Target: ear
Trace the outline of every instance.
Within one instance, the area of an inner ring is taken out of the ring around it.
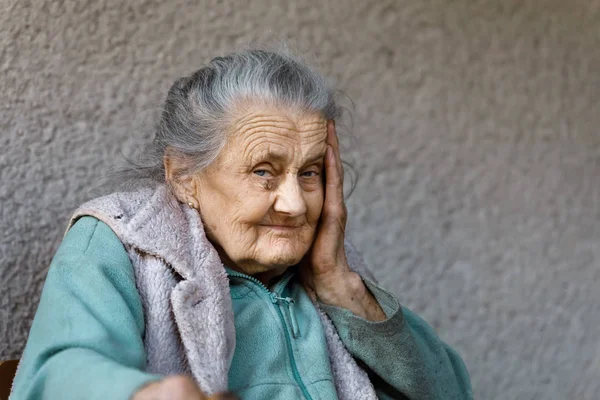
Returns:
[[[187,164],[185,159],[171,148],[167,147],[163,157],[163,161],[165,172],[165,181],[179,201],[185,204],[189,204],[192,203],[194,208],[198,208],[197,189],[196,179],[192,176],[188,174]]]

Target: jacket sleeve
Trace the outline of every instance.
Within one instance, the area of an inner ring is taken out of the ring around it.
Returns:
[[[380,399],[440,400],[461,399],[472,399],[473,396],[467,369],[457,352],[441,341],[430,326],[415,314],[409,310],[400,306],[398,300],[391,294],[367,279],[362,278],[388,317],[385,321],[377,322],[368,321],[344,309],[324,304],[318,304],[331,319],[347,349],[368,373]]]
[[[143,342],[144,320],[141,302],[135,284],[133,269],[127,253],[118,238],[108,226],[92,217],[83,217],[76,222],[66,235],[50,266],[39,304],[13,386],[10,400],[65,399],[129,399],[138,388],[161,377],[143,372],[146,360]]]

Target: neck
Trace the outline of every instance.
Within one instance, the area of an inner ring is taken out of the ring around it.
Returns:
[[[224,265],[233,270],[250,276],[258,280],[267,287],[269,287],[271,282],[276,278],[285,273],[289,266],[281,266],[269,267],[261,266],[251,267],[241,266],[232,261],[221,247],[213,243],[213,245],[217,251],[221,260]]]
[[[252,275],[256,279],[262,283],[268,288],[272,282],[277,278],[283,274],[289,267],[280,267],[278,268],[272,269],[264,272]]]

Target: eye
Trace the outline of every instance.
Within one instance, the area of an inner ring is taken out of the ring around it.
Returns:
[[[306,171],[301,174],[301,176],[309,178],[315,177],[319,175],[320,174],[316,171],[310,170],[312,171]]]
[[[259,169],[252,172],[258,176],[264,177],[271,173],[269,173],[269,171],[263,169]]]

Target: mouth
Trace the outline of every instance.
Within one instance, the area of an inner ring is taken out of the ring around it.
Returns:
[[[297,229],[301,227],[300,225],[270,225],[262,224],[264,225],[259,225],[261,226],[272,230],[279,231],[291,231],[295,229]]]

